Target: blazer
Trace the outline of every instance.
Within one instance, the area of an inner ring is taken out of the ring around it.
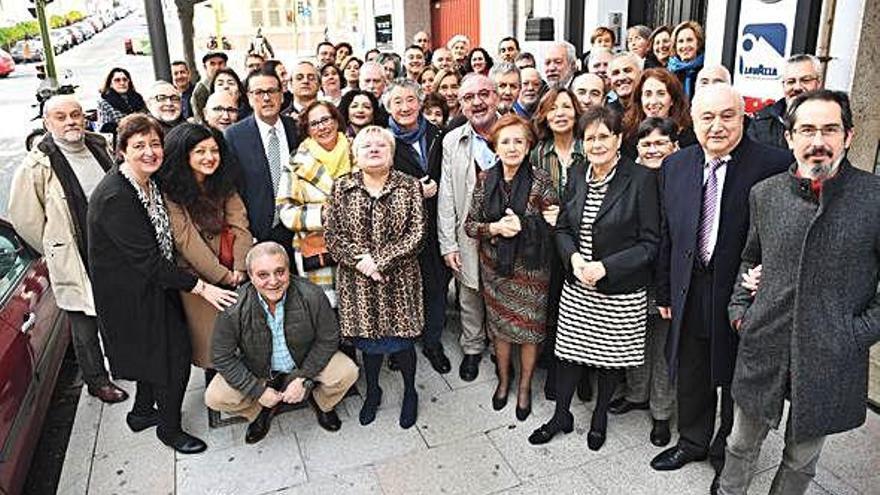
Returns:
[[[234,155],[240,167],[244,187],[241,192],[247,211],[251,231],[257,240],[266,240],[271,232],[275,209],[275,197],[268,162],[254,115],[250,116],[229,127],[224,134],[230,153]],[[280,116],[286,135],[289,150],[293,152],[297,149],[300,139],[295,121],[291,117]],[[286,164],[289,157],[282,157],[282,166]]]
[[[706,321],[689,323],[703,326],[711,341],[710,357],[713,382],[718,385],[731,383],[738,339],[730,327],[726,309],[736,280],[749,225],[749,211],[748,198],[752,186],[763,179],[784,171],[792,161],[791,153],[756,143],[744,134],[740,142],[731,153],[731,159],[728,163],[721,197],[719,226],[712,261],[712,309]],[[657,306],[672,306],[672,322],[667,339],[667,354],[671,375],[674,379],[677,368],[678,350],[683,316],[694,268],[701,209],[705,155],[701,146],[695,145],[680,150],[665,159],[660,171],[662,215],[660,251],[657,262]]]
[[[656,172],[636,164],[623,156],[616,167],[615,175],[612,179],[593,224],[593,244],[592,248],[594,260],[602,262],[607,274],[596,286],[601,293],[612,294],[630,293],[647,286],[651,281],[653,263],[657,255],[660,233],[659,198]],[[571,256],[578,251],[582,217],[588,190],[586,179],[587,163],[577,162],[571,166],[555,230],[556,244],[568,278],[574,280],[571,264]]]

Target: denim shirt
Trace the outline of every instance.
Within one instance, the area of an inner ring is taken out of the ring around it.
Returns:
[[[266,316],[266,320],[272,335],[271,370],[281,372],[288,373],[297,366],[287,346],[284,330],[284,306],[286,299],[286,294],[276,305],[274,315],[270,310],[268,305],[262,296],[258,298]]]

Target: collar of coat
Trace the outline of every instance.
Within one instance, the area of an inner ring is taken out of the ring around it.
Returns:
[[[106,171],[113,167],[114,163],[107,147],[107,142],[105,138],[99,134],[90,132],[85,132],[84,137],[84,142],[86,147],[96,159],[101,167]],[[51,163],[49,157],[54,154],[61,152],[50,133],[46,133],[44,136],[32,150],[29,155],[32,160],[37,164],[50,167]]]
[[[791,178],[792,189],[795,194],[805,199],[815,202],[824,202],[839,192],[845,185],[849,177],[852,173],[852,167],[847,158],[845,156],[841,161],[834,175],[822,181],[816,181],[807,177],[802,177],[799,175],[797,162],[794,162],[789,168],[789,174]]]
[[[348,192],[354,189],[360,189],[369,194],[363,181],[364,172],[359,170],[349,175],[341,177],[338,181],[338,186],[343,191]],[[389,176],[378,197],[380,198],[388,194],[395,189],[403,186],[408,177],[396,170],[391,169]]]

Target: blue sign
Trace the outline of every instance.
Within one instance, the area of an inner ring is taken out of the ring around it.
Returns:
[[[764,24],[751,24],[744,27],[741,38],[738,65],[738,74],[759,78],[775,79],[779,77],[779,62],[785,55],[787,36],[787,27],[781,23],[768,23]]]

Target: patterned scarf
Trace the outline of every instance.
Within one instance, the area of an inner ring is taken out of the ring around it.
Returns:
[[[174,250],[173,241],[169,218],[161,195],[156,184],[153,179],[149,179],[147,183],[147,191],[143,190],[139,184],[125,168],[120,167],[120,172],[129,182],[135,190],[139,200],[147,213],[150,221],[153,226],[157,243],[161,254],[169,262],[174,263]],[[151,201],[151,197],[156,201]]]

